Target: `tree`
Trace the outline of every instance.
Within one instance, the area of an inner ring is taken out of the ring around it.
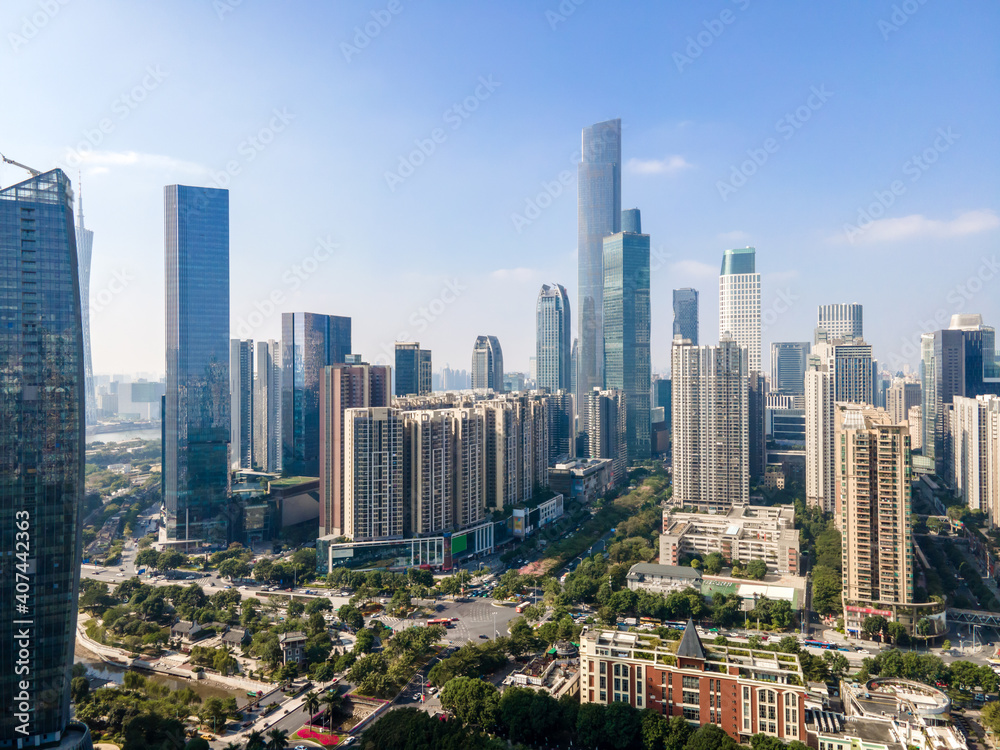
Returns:
[[[158,555],[155,567],[159,570],[166,570],[175,569],[186,562],[186,556],[175,550],[165,550]]]
[[[947,651],[951,649],[952,645],[951,641],[947,639],[946,639],[942,642],[941,646],[942,650]]]
[[[72,677],[71,684],[71,698],[74,703],[79,703],[85,701],[90,692],[88,680],[84,676]]]
[[[332,723],[333,717],[340,710],[342,703],[342,696],[334,690],[326,693],[323,697],[321,702],[324,707],[324,714],[329,718],[329,728],[332,732]]]
[[[828,650],[824,652],[824,659],[827,663],[828,669],[835,677],[839,678],[846,674],[850,669],[850,665],[846,657],[841,653]]]
[[[725,562],[723,556],[717,552],[712,552],[705,557],[703,561],[704,573],[711,575],[718,575],[721,571]]]
[[[693,733],[686,744],[686,750],[736,750],[737,744],[721,727],[715,724],[705,724]]]
[[[200,737],[195,737],[189,741],[184,747],[184,750],[211,750],[211,747],[208,741]]]
[[[475,678],[457,677],[448,682],[441,691],[440,696],[442,706],[453,714],[466,725],[488,730],[493,727],[497,713],[499,702],[499,692],[494,685]]]
[[[275,728],[267,733],[268,740],[266,744],[266,750],[285,750],[288,746],[288,732],[277,728]]]
[[[908,634],[906,628],[900,622],[892,621],[894,622],[889,622],[886,628],[886,633],[894,645],[905,644],[908,640]]]
[[[265,746],[265,739],[263,733],[257,730],[252,730],[247,736],[246,750],[264,750]]]
[[[318,710],[320,703],[320,696],[314,691],[310,691],[304,696],[303,703],[303,707],[306,711],[308,715],[307,723],[312,727],[312,718]]]
[[[888,622],[884,616],[880,615],[872,615],[865,618],[862,623],[862,631],[872,637],[879,637],[880,639],[883,634],[888,632]]]
[[[981,712],[981,719],[984,725],[995,735],[1000,734],[1000,702],[993,701],[984,705]]]
[[[221,698],[213,696],[205,700],[199,713],[201,720],[207,724],[211,724],[214,731],[218,731],[224,728],[229,715],[225,702]]]
[[[801,649],[799,642],[794,636],[786,636],[781,638],[777,645],[779,650],[785,653],[793,653],[791,654],[799,653]]]
[[[767,575],[767,567],[765,562],[761,560],[751,560],[746,566],[744,570],[745,577],[754,580],[761,580]]]
[[[750,743],[752,750],[786,750],[786,746],[784,742],[775,737],[760,733],[751,736]]]

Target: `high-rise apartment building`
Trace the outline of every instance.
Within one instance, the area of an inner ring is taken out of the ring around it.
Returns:
[[[230,379],[231,413],[230,446],[231,469],[253,469],[253,442],[255,433],[254,420],[254,379],[253,375],[254,357],[254,342],[250,340],[231,339],[230,344]]]
[[[992,527],[1000,526],[1000,395],[983,395],[976,398],[954,396],[953,401],[951,435],[955,489],[969,509],[984,511]]]
[[[396,396],[426,395],[431,393],[432,367],[431,350],[421,348],[419,342],[395,342],[395,387],[394,392]]]
[[[343,536],[355,541],[369,541],[402,538],[404,529],[403,423],[399,410],[387,407],[349,408],[344,412],[345,458],[344,523]]]
[[[825,330],[831,339],[859,339],[863,337],[863,306],[858,303],[849,303],[845,304],[830,304],[818,306],[817,328]]]
[[[627,479],[627,395],[621,390],[594,388],[587,396],[585,407],[587,415],[587,439],[588,457],[594,459],[598,458],[611,459],[612,485],[622,484]]]
[[[73,221],[73,195],[69,180],[61,170],[52,170],[0,191],[0,367],[5,381],[0,391],[0,533],[3,539],[3,573],[0,577],[0,691],[5,709],[0,713],[0,748],[57,747],[61,750],[91,750],[89,729],[71,718],[70,685],[74,651],[80,569],[82,513],[84,494],[86,376],[79,259]]]
[[[623,231],[605,238],[603,262],[604,276],[603,305],[604,371],[605,387],[622,391],[625,395],[627,461],[647,459],[651,452],[650,392],[651,382],[650,341],[650,237],[637,231]],[[628,226],[641,231],[639,211],[631,208],[628,212]]]
[[[85,410],[87,424],[92,425],[97,423],[97,407],[96,394],[94,386],[90,329],[90,306],[89,302],[90,276],[94,232],[85,228],[82,195],[82,186],[78,186],[79,190],[77,206],[77,221],[75,232],[79,268],[78,273],[80,291],[84,350],[85,390],[86,403]]]
[[[721,341],[726,334],[730,335],[737,345],[746,349],[748,356],[748,372],[761,370],[761,301],[760,274],[755,271],[755,248],[748,248],[726,250],[723,256],[720,277],[719,337]]]
[[[893,424],[884,410],[850,404],[838,405],[836,437],[838,510],[842,535],[843,591],[846,632],[857,634],[870,609],[884,609],[895,614],[889,618],[905,621],[900,608],[913,603],[914,585],[913,553],[910,522],[911,502],[911,457],[907,425]]]
[[[953,464],[949,444],[950,411],[953,398],[959,396],[974,398],[980,395],[1000,394],[1000,374],[997,363],[994,328],[983,324],[981,314],[959,314],[953,315],[948,329],[923,334],[921,338],[921,409],[923,432],[922,448],[923,456],[934,463],[934,471],[948,481]]]
[[[281,470],[281,434],[280,430],[281,398],[280,380],[281,376],[281,348],[279,342],[273,340],[259,341],[255,344],[256,367],[254,393],[254,427],[253,462],[260,470],[268,472],[277,472]]]
[[[569,301],[566,289],[558,284],[546,285],[541,286],[536,305],[536,355],[534,359],[536,372],[531,376],[535,381],[537,389],[553,393],[560,390],[569,390],[571,385],[570,369],[571,363],[571,318]]]
[[[907,419],[911,438],[911,450],[915,451],[922,450],[923,429],[922,424],[921,406],[917,405],[910,408]]]
[[[897,424],[908,419],[909,412],[912,407],[920,405],[921,401],[921,387],[919,382],[905,380],[897,378],[892,382],[886,393],[886,409],[889,413],[893,423]]]
[[[581,160],[578,166],[578,267],[579,271],[578,324],[579,341],[576,392],[578,404],[583,405],[592,388],[604,388],[603,295],[604,287],[603,238],[621,232],[621,120],[615,119],[594,124],[582,130]],[[586,413],[581,409],[581,430],[586,431]]]
[[[573,426],[574,402],[572,394],[569,390],[559,390],[548,394],[546,399],[549,406],[549,449],[548,458],[550,465],[560,456],[572,456],[575,452],[575,445]]]
[[[351,352],[351,317],[299,312],[282,314],[282,374],[281,381],[282,397],[281,416],[282,446],[282,472],[290,476],[319,476],[319,406],[320,380],[324,367],[344,363]]]
[[[673,484],[673,502],[679,505],[724,512],[735,503],[749,503],[749,391],[746,349],[738,344],[730,335],[724,335],[718,346],[694,346],[684,339],[674,339],[671,353]]]
[[[773,391],[799,398],[792,406],[799,406],[804,396],[804,381],[807,362],[811,347],[811,342],[771,342],[770,363],[771,370],[770,387]]]
[[[231,541],[234,517],[229,511],[230,421],[229,197],[228,190],[172,185],[165,187],[166,367],[163,492],[166,511],[165,533],[167,541]]]
[[[805,488],[807,505],[820,508],[829,513],[833,513],[836,505],[835,453],[834,448],[835,427],[834,406],[835,402],[833,377],[830,363],[818,356],[811,356],[809,366],[805,374],[805,459],[806,479]]]
[[[319,536],[334,535],[347,535],[345,523],[345,481],[346,431],[349,426],[344,415],[349,408],[390,407],[390,392],[391,370],[388,366],[362,364],[335,364],[322,369],[319,383],[320,503]]]
[[[471,370],[471,387],[476,390],[483,390],[490,389],[497,393],[503,393],[503,382],[504,374],[502,349],[496,336],[488,335],[479,335],[473,347]]]
[[[699,329],[699,292],[692,288],[673,289],[673,337],[679,336],[683,339],[687,339],[696,347],[699,343],[698,339]]]
[[[452,410],[452,419],[454,423],[454,454],[455,484],[454,493],[455,503],[454,518],[456,526],[461,529],[468,528],[482,522],[486,515],[486,418],[483,410],[470,407],[459,407]]]
[[[456,437],[456,426],[451,409],[402,411],[404,436],[403,441],[403,453],[404,513],[408,520],[404,525],[409,534],[416,536],[438,534],[451,531],[455,524],[455,485],[456,477],[454,444]]]

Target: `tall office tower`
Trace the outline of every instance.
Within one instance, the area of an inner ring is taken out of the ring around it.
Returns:
[[[537,356],[531,356],[529,359],[528,379],[533,387],[537,388],[538,371],[537,362]],[[567,345],[567,352],[568,354],[570,347],[569,342]],[[569,355],[567,354],[567,363],[569,362]],[[568,365],[567,367],[567,381],[568,379]],[[572,340],[567,338],[568,342]],[[568,297],[567,299],[567,305],[568,303]]]
[[[627,447],[626,434],[627,396],[621,390],[593,388],[590,392],[585,403],[585,408],[587,415],[587,445],[589,458],[603,458],[612,460],[612,484],[619,485],[627,480]]]
[[[503,356],[499,341],[496,336],[488,335],[479,335],[475,342],[472,355],[471,378],[471,385],[472,389],[480,390],[491,389],[496,393],[503,393]]]
[[[230,384],[231,406],[230,452],[232,469],[253,469],[254,413],[254,380],[253,376],[254,354],[254,342],[249,340],[230,339]]]
[[[344,363],[351,352],[351,317],[300,312],[282,314],[282,372],[281,383],[282,395],[281,418],[282,444],[282,472],[289,476],[319,477],[319,397],[321,377],[324,367]]]
[[[683,339],[688,339],[692,345],[698,346],[699,320],[699,292],[692,288],[673,289],[673,337],[679,336]]]
[[[994,528],[1000,525],[1000,396],[984,395],[974,398],[957,396],[953,398],[952,422],[951,431],[953,451],[953,473],[956,491],[970,509],[983,511]]]
[[[921,387],[919,382],[911,382],[898,378],[893,381],[886,394],[886,408],[894,425],[907,420],[911,407],[921,404]]]
[[[858,404],[873,404],[873,375],[874,367],[872,355],[872,346],[859,339],[853,340],[846,340],[826,338],[813,346],[812,353],[829,365],[834,383],[834,401]]]
[[[794,401],[792,405],[800,408],[801,401],[804,394],[804,381],[807,362],[811,347],[811,342],[772,342],[770,357],[771,372],[770,387],[773,391],[798,397],[798,405]]]
[[[626,438],[628,462],[649,458],[651,452],[650,433],[650,398],[651,376],[650,351],[650,236],[626,230],[605,238],[603,262],[604,272],[603,305],[604,370],[605,388],[622,390],[626,396]],[[639,209],[629,209],[628,225],[641,230]]]
[[[230,383],[229,378],[229,195],[227,190],[176,185],[165,186],[166,372],[163,493],[166,510],[165,534],[168,541],[204,540],[214,542],[230,541],[233,532],[229,504]]]
[[[832,513],[836,504],[835,464],[834,439],[835,435],[834,420],[834,388],[831,366],[819,356],[811,356],[808,369],[805,374],[805,440],[806,498],[807,505]]]
[[[922,425],[922,409],[919,404],[910,408],[907,418],[911,439],[911,450],[917,451],[922,449],[923,430]]]
[[[717,346],[693,346],[685,339],[674,339],[671,352],[673,484],[673,503],[685,506],[692,506],[702,510],[726,511],[735,502],[749,503],[749,392],[747,362],[747,350],[726,334]]]
[[[369,541],[398,538],[404,534],[403,422],[399,410],[387,407],[349,408],[344,412],[345,454],[344,526],[343,535],[354,541]]]
[[[997,366],[994,328],[983,325],[981,314],[959,314],[952,316],[949,328],[921,335],[921,386],[923,438],[922,443],[923,458],[933,461],[934,472],[948,481],[952,465],[948,439],[950,420],[949,412],[954,396],[976,397],[980,395],[1000,394],[1000,373]]]
[[[78,273],[80,291],[84,353],[85,389],[86,403],[85,407],[86,421],[88,425],[97,424],[97,403],[94,385],[90,333],[90,307],[89,303],[90,275],[94,232],[85,228],[82,195],[82,185],[80,185],[77,206],[77,220],[75,235],[79,268]]]
[[[576,399],[578,393],[577,384],[578,373],[579,345],[579,339],[574,337],[571,352],[570,378],[571,384],[570,389]]]
[[[404,529],[408,535],[420,536],[450,532],[455,525],[455,473],[454,458],[455,426],[450,409],[420,410],[402,412],[403,428],[403,483],[404,491],[403,506],[405,518]]]
[[[755,271],[755,248],[749,247],[741,249],[726,250],[723,256],[720,275],[719,340],[728,333],[738,345],[746,349],[748,354],[748,372],[761,370],[761,303],[760,274]]]
[[[0,369],[5,375],[0,394],[0,530],[4,553],[0,579],[0,693],[4,698],[4,710],[0,715],[0,747],[92,748],[87,726],[70,719],[70,684],[74,650],[80,568],[85,449],[85,374],[82,312],[71,184],[62,170],[52,170],[0,191],[0,265],[3,281],[0,285]]]
[[[603,239],[621,231],[621,120],[613,119],[584,128],[582,132],[581,161],[578,166],[578,328],[579,344],[577,374],[577,403],[582,405],[594,387],[604,388],[603,296],[604,282],[603,259]],[[586,431],[587,411],[581,408],[581,431]]]
[[[426,395],[431,392],[431,351],[420,348],[420,342],[395,342],[395,387],[394,392],[396,396]]]
[[[536,355],[534,359],[536,371],[532,377],[538,389],[554,393],[559,390],[569,390],[571,383],[570,371],[571,359],[571,320],[568,296],[565,288],[559,284],[547,285],[541,286],[536,305]]]
[[[573,456],[575,452],[573,424],[573,396],[569,390],[559,390],[553,393],[547,394],[547,402],[549,406],[549,440],[548,461],[550,465],[560,456]]]
[[[486,510],[486,421],[484,411],[475,408],[463,407],[453,409],[455,445],[454,453],[455,485],[455,507],[454,516],[457,527],[461,530],[484,521]]]
[[[911,504],[911,465],[909,435],[906,425],[892,424],[886,411],[854,405],[838,406],[838,424],[836,436],[838,502],[843,540],[843,597],[846,632],[859,633],[868,608],[890,608],[894,613],[893,619],[900,619],[900,606],[913,604],[913,557],[910,516]]]
[[[756,486],[763,482],[766,463],[766,432],[765,427],[766,405],[766,383],[763,374],[758,372],[749,372],[747,381],[748,385],[748,469],[750,482]]]
[[[362,364],[340,364],[324,367],[321,373],[319,384],[320,502],[319,536],[347,534],[345,523],[345,472],[346,430],[345,413],[348,408],[389,407],[391,398],[391,367]]]
[[[848,303],[846,304],[831,304],[818,306],[817,327],[826,331],[831,339],[859,339],[863,337],[863,309],[860,303]]]
[[[281,351],[280,344],[274,340],[255,342],[256,367],[254,393],[254,427],[253,462],[261,471],[276,472],[281,470],[281,444],[280,421],[281,392],[280,388],[281,368]]]

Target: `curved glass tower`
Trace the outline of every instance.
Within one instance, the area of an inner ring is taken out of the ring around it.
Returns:
[[[541,286],[536,305],[536,379],[537,387],[552,393],[562,390],[570,391],[571,383],[570,373],[571,357],[571,325],[570,308],[567,291],[562,285],[557,284],[549,285]]]
[[[81,549],[81,514],[84,492],[85,425],[84,404],[84,343],[72,189],[63,171],[54,170],[0,191],[0,484],[0,653],[0,690],[4,710],[0,711],[0,747],[91,748],[88,729],[70,718],[70,672],[73,661]]]

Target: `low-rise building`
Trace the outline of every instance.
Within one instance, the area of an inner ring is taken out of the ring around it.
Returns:
[[[693,587],[700,590],[702,581],[702,575],[699,571],[689,567],[672,565],[664,565],[648,563],[637,563],[632,566],[626,578],[629,590],[645,590],[657,593],[668,593],[672,591]]]
[[[703,556],[715,552],[720,553],[726,562],[744,565],[753,560],[763,560],[769,569],[782,574],[797,573],[799,565],[799,536],[795,526],[795,514],[793,505],[769,506],[756,506],[743,503],[734,505],[724,514],[688,513],[672,513],[665,511],[663,515],[663,532],[660,538],[660,563],[677,565],[683,555]]]
[[[249,643],[251,639],[249,631],[243,627],[229,627],[223,635],[221,640],[224,645],[235,648],[240,647]]]
[[[762,733],[786,741],[807,741],[805,717],[806,683],[796,655],[739,647],[704,647],[690,619],[680,641],[666,641],[649,634],[604,630],[585,631],[581,636],[581,702],[607,704],[621,700],[639,709],[648,708],[665,716],[681,716],[695,724],[716,723],[737,742],[748,744],[752,735]]]
[[[297,631],[293,631],[279,635],[279,643],[282,653],[284,664],[294,663],[301,664],[305,662],[305,647],[307,638],[304,633]]]
[[[179,620],[171,626],[171,638],[181,640],[189,643],[199,639],[202,635],[199,635],[203,629],[198,623],[190,621]]]
[[[611,459],[572,459],[565,457],[556,462],[554,466],[549,468],[549,485],[551,490],[562,494],[572,500],[588,503],[603,496],[612,487]]]

